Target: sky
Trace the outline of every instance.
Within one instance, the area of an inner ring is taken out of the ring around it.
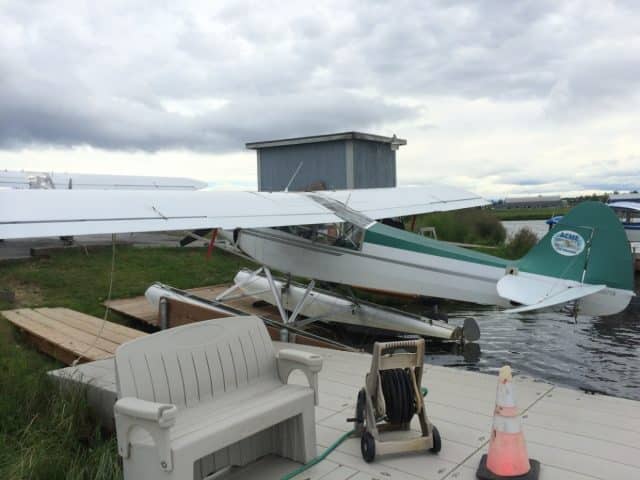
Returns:
[[[248,2],[202,1],[162,2],[157,0],[93,2],[0,0],[0,169],[181,176],[206,180],[217,188],[256,189],[256,152],[244,149],[245,142],[354,130],[403,138],[409,143],[398,151],[398,182],[402,185],[441,182],[463,187],[492,198],[524,194],[555,193],[568,194],[640,189],[640,1],[386,1]]]

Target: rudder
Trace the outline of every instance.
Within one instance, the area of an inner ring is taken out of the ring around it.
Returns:
[[[588,200],[576,206],[555,225],[531,251],[516,263],[517,268],[521,271],[575,281],[595,285],[603,284],[610,288],[633,291],[634,283],[633,256],[623,226],[611,209],[603,203]]]

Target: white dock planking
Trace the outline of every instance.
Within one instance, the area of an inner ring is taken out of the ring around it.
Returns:
[[[530,456],[542,462],[541,479],[583,480],[596,478],[610,480],[640,478],[640,402],[598,395],[587,394],[516,375],[514,380],[519,408],[524,411],[523,423]],[[427,365],[423,383],[429,390],[426,403],[427,413],[443,437],[442,451],[437,455],[429,453],[377,457],[373,464],[364,463],[360,454],[359,439],[353,438],[346,441],[324,461],[296,477],[300,479],[344,480],[387,479],[391,480],[442,479],[466,480],[474,478],[481,455],[486,452],[494,405],[497,376]],[[317,352],[324,357],[324,366],[320,376],[320,403],[316,408],[317,440],[320,452],[331,444],[343,433],[353,427],[344,420],[354,415],[356,395],[370,366],[370,355],[296,345],[300,349]],[[267,457],[249,466],[230,473],[226,478],[237,480],[277,479],[296,468],[298,464],[276,457]],[[115,390],[112,360],[102,360],[77,367],[86,381],[103,388],[103,411],[108,411],[108,402],[115,398]],[[305,383],[304,376],[292,376],[292,382]],[[54,375],[69,373],[72,367],[54,372]],[[290,345],[275,342],[276,348]]]

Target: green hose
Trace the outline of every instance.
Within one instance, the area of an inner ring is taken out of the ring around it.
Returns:
[[[320,455],[316,457],[309,462],[301,466],[295,470],[287,474],[280,479],[282,480],[291,480],[296,476],[322,461],[341,444],[348,438],[355,433],[355,429],[350,431],[343,434]],[[424,398],[428,394],[428,390],[426,387],[422,387],[421,391]]]
[[[282,477],[281,476],[281,480],[289,480],[293,478],[299,474],[307,470],[318,463],[325,459],[328,455],[355,432],[355,430],[350,431],[345,433],[341,436],[320,455],[316,457],[309,462],[301,466],[297,469]]]

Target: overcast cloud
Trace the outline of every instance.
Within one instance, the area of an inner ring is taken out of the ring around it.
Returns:
[[[244,151],[244,142],[347,130],[361,130],[407,138],[410,143],[399,151],[399,179],[403,184],[441,180],[490,195],[640,188],[640,8],[638,2],[570,1],[466,1],[324,2],[310,7],[306,2],[181,2],[180,6],[161,6],[158,1],[88,2],[32,2],[0,0],[0,168],[14,168],[139,174],[144,173],[193,176],[224,186],[251,187],[255,185],[254,153]]]

